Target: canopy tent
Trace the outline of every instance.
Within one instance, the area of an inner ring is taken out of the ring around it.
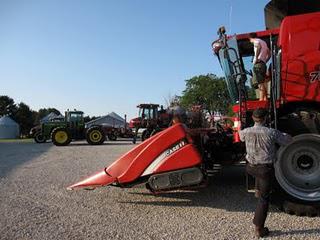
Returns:
[[[4,116],[0,118],[0,139],[9,139],[18,138],[20,134],[20,129],[19,124],[18,124],[8,116]]]
[[[120,116],[114,112],[112,112],[104,116],[86,123],[86,128],[88,128],[93,125],[100,125],[112,127],[117,128],[125,128],[126,124],[127,124],[125,120]]]

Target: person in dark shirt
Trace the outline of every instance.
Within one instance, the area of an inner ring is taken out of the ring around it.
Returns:
[[[240,140],[245,142],[247,155],[245,156],[248,163],[246,169],[249,174],[255,177],[259,198],[253,220],[255,227],[255,235],[258,237],[263,237],[269,235],[269,229],[264,226],[268,211],[269,205],[269,200],[273,177],[274,177],[274,171],[273,164],[275,160],[277,151],[276,144],[285,145],[291,141],[291,136],[274,129],[270,128],[264,126],[266,120],[267,112],[264,108],[258,108],[253,113],[252,117],[255,123],[253,127],[247,128],[239,132]]]

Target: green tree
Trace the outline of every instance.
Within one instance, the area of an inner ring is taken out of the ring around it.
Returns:
[[[55,108],[47,108],[48,112],[49,113],[53,112],[54,113],[57,115],[60,115],[62,113],[60,111]]]
[[[29,106],[22,102],[18,104],[16,113],[15,113],[13,117],[15,120],[20,126],[20,131],[22,135],[27,135],[34,124],[34,114],[32,110],[31,110]]]
[[[180,100],[181,96],[175,95],[173,95],[169,94],[168,96],[164,98],[165,102],[165,105],[167,108],[176,106],[180,105]]]
[[[220,113],[224,115],[228,113],[230,105],[230,100],[225,81],[221,78],[213,74],[209,74],[205,75],[196,76],[190,79],[186,80],[186,89],[184,90],[180,99],[181,106],[188,108],[194,105],[202,105],[203,107],[209,114]]]
[[[15,104],[13,99],[8,96],[0,96],[0,116],[5,115],[13,116],[15,113],[16,112],[17,108],[16,104]]]

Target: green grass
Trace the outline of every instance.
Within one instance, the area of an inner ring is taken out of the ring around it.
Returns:
[[[27,138],[23,139],[0,139],[0,143],[30,143],[34,142],[33,138]]]

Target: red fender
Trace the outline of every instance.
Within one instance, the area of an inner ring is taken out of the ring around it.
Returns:
[[[201,163],[201,158],[195,147],[187,141],[186,130],[182,124],[177,124],[163,131],[162,131],[143,142],[122,156],[108,167],[101,171],[83,180],[68,187],[68,189],[83,188],[91,188],[113,184],[118,184],[122,185],[134,182],[140,177],[158,173],[170,171],[196,166]]]

